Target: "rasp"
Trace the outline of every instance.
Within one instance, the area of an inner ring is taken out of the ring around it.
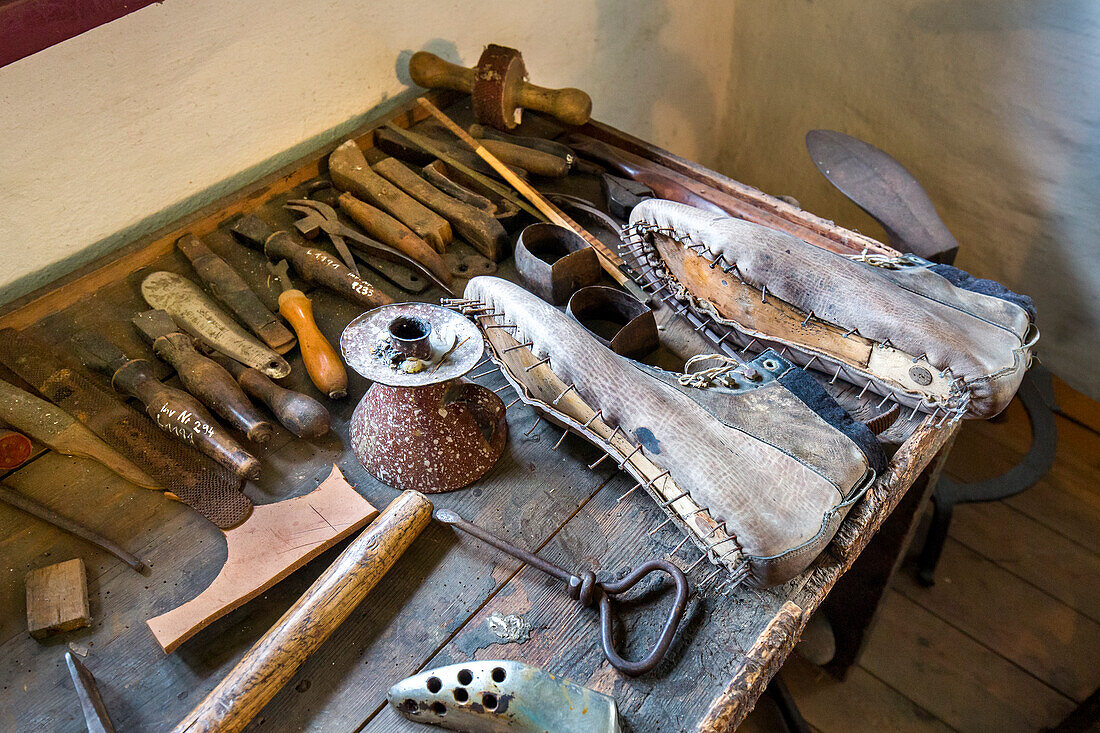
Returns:
[[[103,388],[82,370],[72,366],[55,349],[36,337],[8,328],[0,329],[0,362],[28,383],[43,396],[77,419],[127,459],[143,468],[157,485],[193,508],[220,528],[228,529],[242,522],[251,512],[252,503],[240,490],[241,480],[215,462],[185,444],[169,439],[146,418],[126,405],[111,392]]]
[[[87,458],[97,461],[132,483],[151,489],[158,488],[156,482],[141,469],[99,438],[83,424],[60,408],[5,381],[0,381],[0,420],[57,452],[66,455]]]
[[[192,395],[164,384],[157,379],[148,360],[131,358],[115,344],[94,331],[81,331],[72,338],[74,342],[84,354],[87,363],[110,377],[112,385],[120,392],[137,399],[145,406],[147,414],[160,429],[168,435],[194,447],[243,478],[259,479],[260,462],[241,447],[233,437],[227,433]]]
[[[286,377],[290,372],[290,366],[284,358],[261,343],[235,322],[196,285],[191,281],[175,273],[160,271],[151,274],[144,279],[141,288],[143,297],[152,308],[166,310],[183,329],[197,338],[201,338],[219,351],[275,378]]]
[[[212,294],[226,306],[273,350],[280,354],[285,354],[295,346],[295,337],[285,325],[263,303],[236,271],[223,259],[210,250],[199,238],[187,233],[176,242],[176,246],[190,261],[196,272]]]

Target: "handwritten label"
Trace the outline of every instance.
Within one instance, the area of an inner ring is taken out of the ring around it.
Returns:
[[[161,406],[154,417],[156,424],[163,430],[184,440],[189,444],[193,445],[196,437],[210,437],[214,435],[214,427],[203,420],[187,409],[179,410],[171,409],[167,403]]]

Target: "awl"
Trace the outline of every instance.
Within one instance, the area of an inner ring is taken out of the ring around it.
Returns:
[[[332,399],[339,399],[346,396],[348,379],[346,369],[338,354],[319,329],[313,317],[311,301],[302,291],[294,288],[289,278],[287,260],[281,260],[278,265],[268,265],[283,291],[279,297],[279,312],[291,325],[297,334],[304,364],[312,382],[325,394]]]
[[[273,425],[258,413],[233,377],[225,368],[197,351],[191,336],[181,332],[169,314],[163,310],[151,310],[140,314],[132,319],[132,323],[149,342],[158,358],[171,365],[176,371],[184,388],[232,426],[244,433],[249,439],[258,443],[266,443],[274,433]]]
[[[260,474],[260,462],[245,450],[224,430],[195,398],[183,391],[167,386],[157,380],[149,363],[143,359],[132,359],[113,343],[94,332],[84,331],[74,336],[74,341],[85,353],[89,365],[108,375],[115,390],[139,400],[145,407],[147,414],[161,430],[194,447],[243,478],[256,479]]]

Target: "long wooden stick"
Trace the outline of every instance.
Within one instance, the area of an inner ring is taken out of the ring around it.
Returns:
[[[415,491],[404,491],[359,535],[261,639],[257,641],[215,689],[173,729],[174,733],[234,733],[241,730],[285,684],[302,664],[351,613],[431,520],[432,504],[425,496]]]
[[[509,168],[427,99],[422,97],[417,100],[418,104],[445,126],[468,146],[514,188],[534,205],[549,221],[574,231],[587,241],[597,253],[602,267],[614,280],[642,302],[647,302],[649,297],[622,269],[623,261],[618,255],[565,214],[529,184],[518,176]]]

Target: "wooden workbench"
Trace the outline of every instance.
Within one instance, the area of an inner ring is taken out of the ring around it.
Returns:
[[[852,662],[930,486],[921,476],[955,432],[925,424],[898,450],[888,471],[852,510],[830,547],[802,577],[769,591],[739,589],[722,597],[709,588],[693,596],[672,649],[656,671],[632,680],[610,668],[600,652],[596,613],[579,607],[544,575],[434,522],[369,596],[252,723],[255,730],[420,731],[384,705],[390,684],[421,669],[473,658],[519,658],[614,696],[631,731],[731,730],[742,720],[795,644],[804,624],[855,561],[857,565],[830,597],[838,635],[837,672]],[[157,492],[135,488],[94,462],[40,451],[36,458],[5,478],[6,483],[54,509],[79,518],[150,562],[151,573],[139,575],[109,555],[0,504],[0,545],[6,573],[0,608],[0,730],[80,731],[84,724],[62,655],[69,648],[94,672],[118,731],[167,730],[196,704],[333,559],[343,544],[192,638],[171,656],[163,654],[144,621],[189,600],[215,576],[226,556],[222,533],[195,512]],[[536,415],[520,403],[508,411],[510,440],[500,463],[474,487],[434,497],[434,501],[566,567],[615,571],[669,552],[681,539],[670,525],[649,536],[663,515],[649,498],[638,492],[615,505],[633,481],[602,464],[593,472],[587,468],[600,454],[577,437],[568,437],[556,452],[549,450],[561,433]],[[135,353],[147,354],[166,378],[170,369],[154,360],[128,321],[145,307],[138,286],[147,273],[161,268],[193,277],[188,262],[172,248],[179,235],[191,231],[238,268],[271,307],[276,297],[259,254],[238,245],[219,226],[243,211],[256,211],[273,224],[288,227],[295,216],[281,209],[282,202],[302,195],[304,182],[319,176],[332,145],[10,306],[0,316],[0,325],[26,328],[60,346],[77,327],[100,327]],[[348,418],[368,384],[352,373],[348,399],[333,403],[334,432],[312,442],[282,432],[260,453],[265,476],[246,490],[257,504],[279,500],[310,491],[336,463],[351,483],[379,509],[398,493],[367,475],[347,448]],[[22,578],[28,570],[75,557],[87,562],[93,622],[90,627],[37,642],[26,633]],[[832,225],[598,124],[589,131],[778,211],[828,229]],[[649,586],[621,619],[628,657],[654,639],[670,594]],[[313,290],[314,309],[323,331],[333,343],[359,309],[329,292]],[[295,355],[289,385],[317,395]],[[409,104],[390,115],[400,125],[415,123]],[[864,556],[857,558],[900,501],[899,508]],[[712,570],[703,562],[689,577],[696,584]],[[677,559],[685,567],[699,556],[685,548]],[[376,121],[354,134],[365,146]],[[492,387],[503,385],[497,376],[478,380]],[[514,278],[510,259],[498,274]],[[834,227],[834,235],[859,237]]]

